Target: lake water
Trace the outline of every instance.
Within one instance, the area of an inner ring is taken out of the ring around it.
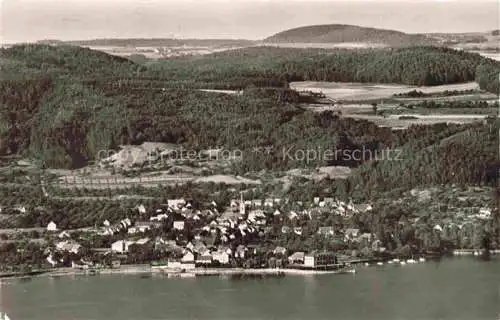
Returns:
[[[408,319],[451,319],[455,320],[500,319],[500,257],[490,262],[482,262],[469,258],[454,258],[435,262],[403,266],[361,267],[356,274],[309,276],[288,276],[279,278],[231,280],[214,277],[203,277],[188,279],[169,279],[156,276],[148,278],[137,276],[108,276],[51,278],[47,277],[25,280],[10,280],[2,282],[0,293],[0,309],[7,312],[11,319],[64,320],[76,319],[81,320],[104,319],[112,320],[165,319],[365,319],[403,320]]]

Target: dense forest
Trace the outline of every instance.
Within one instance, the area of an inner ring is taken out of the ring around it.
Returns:
[[[428,37],[424,35],[414,34],[407,34],[402,32],[391,30],[364,27],[352,25],[330,24],[326,25],[315,25],[295,28],[283,31],[263,40],[266,43],[358,43],[381,44],[396,46],[402,46],[430,44],[437,43],[432,37]]]
[[[255,47],[223,52],[201,57],[171,59],[149,63],[150,70],[155,71],[158,75],[165,74],[173,75],[181,86],[202,85],[222,89],[240,89],[251,84],[258,86],[286,84],[292,81],[328,81],[351,82],[396,83],[411,85],[435,85],[474,81],[477,67],[486,60],[493,65],[498,64],[476,54],[444,48],[422,47],[391,49],[350,50],[302,49]]]
[[[476,79],[481,89],[488,91],[493,93],[500,94],[500,66],[498,63],[494,63],[490,62],[491,63],[484,63],[480,65],[477,69],[476,74]]]
[[[286,88],[289,81],[300,80],[356,81],[367,82],[391,82],[426,85],[471,81],[477,77],[487,85],[492,83],[482,80],[486,72],[492,78],[490,69],[499,65],[474,54],[442,48],[425,47],[376,50],[338,50],[251,48],[218,53],[203,57],[179,58],[139,65],[125,59],[90,50],[67,46],[24,45],[2,50],[3,79],[0,83],[0,150],[1,154],[20,153],[36,158],[47,167],[81,168],[97,154],[98,150],[115,148],[121,144],[138,144],[144,141],[171,142],[198,149],[220,146],[248,151],[255,147],[275,146],[277,150],[269,155],[251,154],[233,169],[241,173],[266,169],[282,169],[330,164],[357,166],[359,162],[339,160],[335,163],[291,161],[281,156],[281,147],[346,150],[360,148],[377,151],[386,148],[406,148],[413,130],[420,133],[411,137],[420,148],[429,148],[440,139],[459,131],[476,130],[465,126],[454,129],[419,127],[398,133],[366,121],[343,118],[329,112],[318,114],[300,108],[296,94]],[[477,132],[472,135],[466,149],[457,147],[457,153],[472,148],[483,148],[488,156],[492,154],[490,132]],[[230,95],[192,90],[197,87],[245,89],[243,95]],[[483,181],[483,166],[465,175],[459,172],[452,180],[464,176],[464,181]],[[439,162],[440,153],[422,154],[422,159],[429,159]],[[435,179],[438,184],[447,179]],[[409,149],[414,153],[422,149]],[[476,162],[463,162],[470,165]]]

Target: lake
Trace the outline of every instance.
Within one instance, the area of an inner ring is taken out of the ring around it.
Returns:
[[[76,319],[80,320],[105,319],[109,320],[168,319],[355,319],[416,319],[451,319],[455,320],[488,319],[500,319],[500,258],[485,263],[468,257],[404,266],[389,265],[359,268],[357,274],[302,276],[288,276],[279,278],[232,280],[215,277],[201,277],[189,279],[170,279],[158,276],[146,278],[138,276],[102,276],[86,277],[82,276],[57,278],[43,277],[27,280],[4,280],[0,288],[0,309],[8,314],[11,319],[63,320]]]

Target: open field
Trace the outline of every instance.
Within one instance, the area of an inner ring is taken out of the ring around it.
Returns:
[[[265,43],[261,45],[276,47],[287,48],[301,48],[299,49],[308,48],[331,49],[360,49],[379,48],[383,48],[388,47],[388,45],[380,43],[351,42],[347,42],[343,43]]]
[[[121,46],[98,46],[95,45],[91,46],[83,46],[97,51],[101,51],[111,55],[126,57],[134,55],[142,55],[148,59],[154,60],[189,55],[204,55],[231,50],[240,49],[244,47],[236,46],[232,47],[230,46],[226,47],[208,46],[183,46],[161,47],[143,47]]]
[[[421,87],[402,85],[385,85],[375,84],[353,83],[327,82],[304,81],[302,82],[294,82],[290,83],[290,88],[300,91],[304,91],[323,92],[328,98],[336,100],[351,101],[373,100],[380,99],[392,99],[394,95],[408,92],[413,90],[417,90],[426,93],[433,93],[457,90],[457,91],[468,90],[479,90],[479,85],[474,82],[463,83],[447,85]]]

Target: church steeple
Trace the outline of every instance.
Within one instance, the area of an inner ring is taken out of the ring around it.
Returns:
[[[245,213],[245,205],[243,197],[243,192],[240,192],[240,196],[239,211],[240,215],[244,215]]]

